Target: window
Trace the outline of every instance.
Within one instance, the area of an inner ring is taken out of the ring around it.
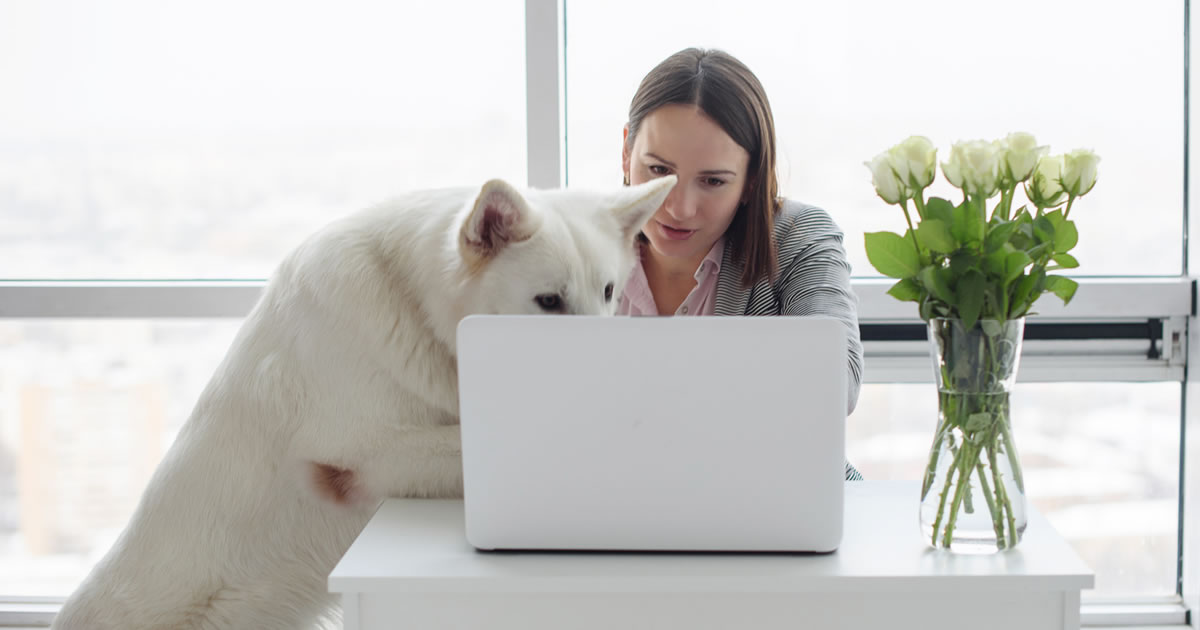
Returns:
[[[406,190],[504,177],[519,184],[525,181],[523,5],[515,0],[471,4],[467,20],[458,4],[370,2],[209,2],[191,5],[134,0],[104,3],[23,0],[0,7],[0,151],[0,278],[266,278],[284,253],[331,219]]]
[[[0,594],[21,597],[66,596],[111,546],[133,512],[145,486],[231,342],[240,324],[239,320],[38,320],[0,320],[0,489]]]
[[[876,197],[863,162],[910,135],[925,135],[934,142],[943,161],[953,141],[999,138],[1013,131],[1028,131],[1055,153],[1088,146],[1102,155],[1100,182],[1093,194],[1080,202],[1079,272],[1087,275],[1178,274],[1182,265],[1183,9],[1178,2],[1149,3],[1135,11],[1119,4],[1102,5],[1084,0],[1020,0],[999,6],[946,0],[786,3],[752,0],[733,8],[724,3],[611,1],[567,3],[567,180],[571,186],[620,183],[621,129],[638,82],[664,57],[688,46],[722,48],[744,61],[761,80],[771,102],[778,134],[781,193],[828,209],[847,234],[846,246],[855,275],[877,275],[864,256],[863,232],[904,229],[903,214]],[[953,198],[952,189],[939,174],[932,192]]]
[[[0,601],[65,597],[107,549],[132,512],[142,489],[227,348],[262,283],[285,253],[328,221],[403,191],[504,178],[518,185],[526,181],[524,4],[516,0],[454,4],[385,2],[213,2],[191,5],[134,0],[105,3],[17,0],[0,6],[0,212],[0,280],[26,280],[0,286],[0,364]],[[233,278],[248,282],[195,282]]]

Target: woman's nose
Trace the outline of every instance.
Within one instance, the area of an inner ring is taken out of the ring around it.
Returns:
[[[697,214],[697,210],[695,197],[686,190],[686,186],[679,186],[677,185],[668,196],[664,204],[668,214],[673,218],[682,222],[690,220]]]

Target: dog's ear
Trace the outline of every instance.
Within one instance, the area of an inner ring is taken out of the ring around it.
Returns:
[[[661,206],[678,181],[675,175],[656,178],[648,182],[626,188],[621,193],[621,197],[612,211],[621,227],[626,240],[632,239],[644,226]]]
[[[526,240],[534,234],[540,225],[540,215],[534,212],[522,195],[504,180],[492,179],[483,185],[469,214],[460,229],[459,248],[464,257],[474,262],[480,262],[494,256],[509,244]]]

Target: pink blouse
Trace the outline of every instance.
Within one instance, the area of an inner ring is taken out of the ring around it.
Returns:
[[[724,248],[724,236],[716,241],[695,272],[694,277],[697,283],[674,314],[679,315],[708,316],[714,314],[716,289]],[[658,310],[639,256],[618,303],[616,315],[647,316],[658,316]]]

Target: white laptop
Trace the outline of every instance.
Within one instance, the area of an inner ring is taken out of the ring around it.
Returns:
[[[830,552],[842,539],[847,347],[844,325],[832,318],[503,316],[471,316],[460,322],[457,340],[467,539],[477,549]]]

